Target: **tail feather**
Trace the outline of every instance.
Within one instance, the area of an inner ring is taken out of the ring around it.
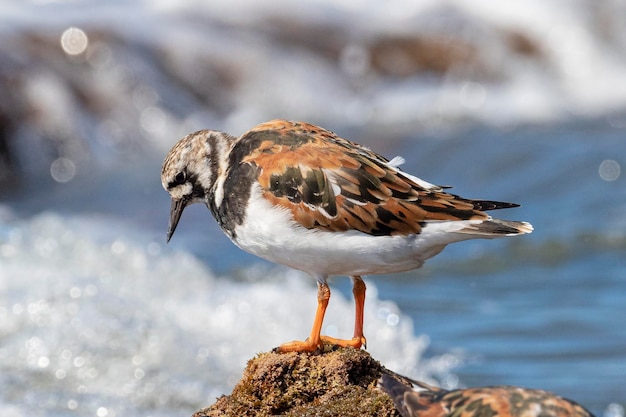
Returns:
[[[479,222],[467,224],[464,228],[457,231],[460,233],[465,233],[484,237],[488,237],[511,236],[530,233],[533,231],[533,227],[530,223],[521,221],[512,221],[490,218],[490,219]]]

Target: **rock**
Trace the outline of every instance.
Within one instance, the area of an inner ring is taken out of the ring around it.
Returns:
[[[496,386],[458,389],[449,391],[399,375],[385,368],[365,351],[346,348],[333,348],[333,350],[317,353],[264,353],[249,361],[242,378],[230,395],[220,397],[213,405],[197,412],[193,417],[246,416],[356,416],[449,417],[462,415],[469,417],[594,417],[591,413],[577,403],[546,391],[509,386]]]
[[[343,348],[339,348],[329,352],[321,353],[263,353],[249,361],[242,378],[230,395],[222,396],[211,406],[195,413],[193,417],[242,416],[267,416],[271,415],[300,416],[399,416],[390,397],[375,387],[385,368],[365,351]]]

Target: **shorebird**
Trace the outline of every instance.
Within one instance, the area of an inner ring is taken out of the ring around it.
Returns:
[[[162,185],[172,198],[167,240],[172,237],[186,206],[204,202],[228,237],[240,248],[267,260],[307,272],[318,281],[318,304],[309,339],[285,343],[276,348],[280,352],[317,350],[324,342],[357,348],[366,344],[363,328],[363,311],[366,287],[361,276],[371,274],[388,274],[416,269],[450,243],[477,238],[493,238],[531,233],[530,223],[492,218],[486,211],[519,206],[511,203],[464,198],[450,193],[443,187],[432,184],[401,170],[402,157],[387,159],[363,146],[339,137],[332,132],[309,123],[280,120],[273,120],[257,126],[238,137],[212,130],[201,130],[186,136],[176,143],[165,159],[161,172]],[[356,305],[354,333],[351,339],[334,339],[320,334],[330,294],[327,278],[335,275],[349,275],[353,281],[353,293]]]

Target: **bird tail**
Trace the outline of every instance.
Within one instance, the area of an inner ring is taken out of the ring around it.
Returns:
[[[521,221],[513,221],[490,218],[489,219],[477,222],[470,221],[466,226],[456,232],[488,238],[493,238],[503,236],[511,236],[530,233],[533,231],[533,227],[530,223]]]

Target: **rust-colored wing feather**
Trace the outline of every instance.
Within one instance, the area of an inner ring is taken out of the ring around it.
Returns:
[[[487,215],[480,210],[515,207],[515,204],[466,199],[444,192],[442,188],[417,179],[400,171],[385,158],[360,145],[338,137],[334,133],[307,123],[275,120],[260,125],[243,135],[236,146],[235,154],[241,155],[240,163],[248,163],[258,167],[258,178],[264,197],[273,203],[290,210],[295,220],[307,228],[318,228],[334,231],[356,230],[373,235],[406,235],[420,232],[424,222],[442,220],[488,219]]]

